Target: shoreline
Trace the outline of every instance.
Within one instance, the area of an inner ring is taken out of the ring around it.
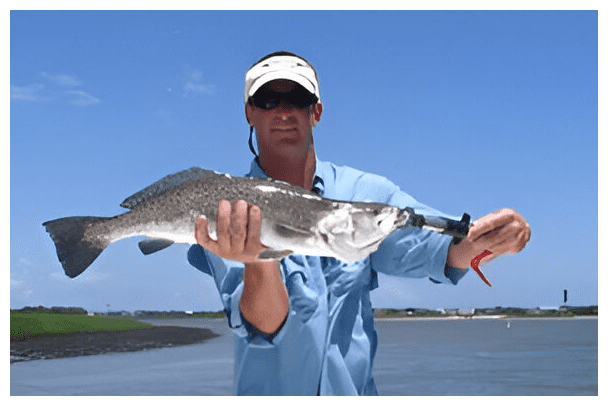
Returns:
[[[156,326],[150,329],[115,331],[105,331],[57,336],[33,338],[23,341],[10,341],[10,363],[38,360],[64,358],[111,353],[143,351],[148,349],[165,348],[200,343],[220,335],[206,328],[181,327],[173,326]]]
[[[374,320],[377,321],[385,320],[390,321],[427,321],[462,320],[540,320],[570,320],[593,319],[598,319],[598,316],[579,316],[561,317],[557,316],[553,317],[540,316],[536,317],[525,317],[501,315],[480,315],[478,316],[456,316],[434,317],[375,317]]]
[[[156,326],[151,329],[144,330],[106,331],[91,333],[83,333],[61,336],[33,338],[25,341],[15,341],[10,343],[10,364],[37,360],[53,359],[112,353],[140,351],[159,348],[167,348],[204,342],[220,335],[208,329],[204,328],[169,326]],[[597,320],[598,316],[545,317],[523,317],[500,315],[480,315],[475,316],[417,317],[376,317],[374,321],[383,321],[394,322],[403,321],[407,322],[416,321],[426,322],[431,321],[478,320],[532,321],[537,320]]]

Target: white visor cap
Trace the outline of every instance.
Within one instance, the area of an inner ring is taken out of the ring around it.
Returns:
[[[262,61],[255,65],[246,73],[245,82],[245,102],[261,87],[272,80],[285,79],[298,83],[320,100],[320,95],[318,82],[314,71],[308,63],[300,58],[292,56],[276,56]]]

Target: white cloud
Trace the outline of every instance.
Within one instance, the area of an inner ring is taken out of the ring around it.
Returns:
[[[60,271],[51,273],[50,277],[55,280],[71,284],[77,283],[84,284],[99,282],[107,279],[109,274],[106,273],[96,272],[92,270],[88,270],[87,272],[80,275],[76,278],[71,278],[67,276],[64,272]]]
[[[79,106],[88,106],[94,104],[100,103],[100,100],[93,96],[83,91],[74,90],[72,91],[66,91],[65,93],[72,97],[68,101],[68,103]]]
[[[16,265],[10,267],[10,292],[11,298],[24,299],[31,297],[33,293],[32,286],[32,278],[29,271],[32,262],[26,258],[22,257],[17,260]]]
[[[192,69],[187,75],[189,78],[197,82],[199,82],[202,78],[203,72],[199,70],[195,69]]]
[[[36,102],[43,101],[47,101],[51,99],[51,98],[42,94],[45,86],[42,84],[33,84],[28,86],[23,87],[19,87],[11,85],[11,91],[10,95],[11,99]]]
[[[82,86],[83,82],[79,79],[73,76],[67,75],[53,75],[46,72],[41,72],[40,76],[44,78],[49,82],[48,85],[35,83],[27,86],[21,87],[11,85],[11,99],[29,102],[38,102],[61,101],[78,106],[88,106],[96,104],[100,102],[100,100],[84,90],[65,90],[66,87],[71,87]]]
[[[69,280],[67,276],[64,272],[56,271],[58,272],[53,272],[49,274],[50,277],[57,280],[62,281],[66,280],[65,281]]]
[[[208,85],[190,82],[187,82],[184,87],[184,91],[185,91],[184,95],[186,95],[190,93],[194,93],[213,94],[214,92],[214,86],[212,85]]]
[[[78,281],[82,283],[91,283],[100,282],[105,280],[108,278],[109,274],[105,273],[91,272],[87,274],[80,275]]]
[[[20,260],[18,261],[21,266],[26,267],[30,265],[31,265],[31,261],[29,259],[22,257],[18,259]]]
[[[183,97],[186,97],[191,94],[205,94],[210,95],[215,92],[215,86],[210,84],[203,83],[203,74],[202,70],[185,67],[184,70],[184,76],[185,82],[183,90],[184,90]]]
[[[73,76],[65,75],[52,75],[45,72],[42,72],[40,75],[44,77],[57,84],[64,86],[81,86],[83,85],[82,81],[77,78]]]

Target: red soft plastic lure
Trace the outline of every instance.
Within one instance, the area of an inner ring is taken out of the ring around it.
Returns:
[[[474,258],[471,262],[471,267],[486,284],[491,287],[492,285],[479,268],[480,261],[485,257],[493,253],[489,250],[485,250],[485,251]]]

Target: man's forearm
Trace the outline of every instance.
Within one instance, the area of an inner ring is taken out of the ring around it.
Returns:
[[[240,310],[244,318],[259,330],[267,334],[271,334],[277,331],[284,321],[287,316],[289,309],[289,301],[287,292],[281,277],[280,270],[278,262],[273,261],[271,262],[259,262],[246,264],[243,276],[244,282],[244,286],[240,304]]]

